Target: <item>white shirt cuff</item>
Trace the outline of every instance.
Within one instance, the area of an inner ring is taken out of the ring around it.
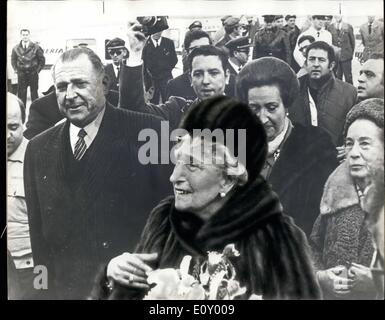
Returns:
[[[143,60],[141,59],[130,59],[130,58],[126,60],[126,66],[131,67],[135,67],[139,66],[143,64]]]

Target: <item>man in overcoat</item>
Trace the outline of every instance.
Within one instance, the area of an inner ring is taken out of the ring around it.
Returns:
[[[101,60],[93,51],[87,48],[76,48],[63,53],[54,68],[54,80],[59,108],[67,120],[57,125],[32,139],[28,145],[25,158],[25,190],[29,217],[32,252],[35,264],[45,267],[48,277],[48,288],[40,290],[43,298],[56,299],[85,299],[89,295],[97,270],[113,257],[125,251],[133,251],[150,211],[168,192],[168,170],[163,174],[159,164],[146,164],[147,160],[140,152],[143,146],[138,136],[143,129],[150,129],[159,137],[160,120],[152,115],[134,113],[116,108],[106,102],[105,94],[108,89],[108,82]]]

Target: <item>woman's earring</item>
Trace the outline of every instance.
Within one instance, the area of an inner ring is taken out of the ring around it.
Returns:
[[[225,192],[220,192],[220,197],[223,198],[227,195],[226,194]]]
[[[288,117],[289,116],[289,112],[286,112],[286,116]]]

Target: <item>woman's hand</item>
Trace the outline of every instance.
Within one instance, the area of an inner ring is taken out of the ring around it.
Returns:
[[[346,268],[342,266],[338,266],[336,267],[321,271],[318,271],[317,274],[320,284],[324,290],[336,297],[342,297],[350,294],[353,284],[353,280],[342,276],[343,270]]]
[[[370,268],[359,264],[353,263],[348,272],[348,277],[353,280],[353,285],[354,291],[369,292],[371,292],[375,290],[375,288],[371,273]]]
[[[158,258],[158,253],[144,254],[137,254],[123,253],[123,254],[112,259],[109,263],[107,267],[107,278],[127,287],[143,289],[148,289],[150,288],[147,282],[147,275],[146,273],[153,270],[147,263],[154,261]]]

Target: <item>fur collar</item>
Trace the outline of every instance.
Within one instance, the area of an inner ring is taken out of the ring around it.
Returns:
[[[343,209],[350,207],[354,205],[359,205],[359,200],[352,177],[350,175],[348,165],[345,160],[343,163],[338,166],[335,170],[329,177],[324,187],[324,192],[321,201],[320,210],[321,214],[332,214]]]

